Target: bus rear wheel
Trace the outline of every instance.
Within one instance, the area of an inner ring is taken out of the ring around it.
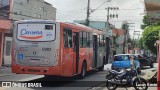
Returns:
[[[80,76],[79,74],[80,79],[84,79],[86,74],[86,64],[87,63],[83,62],[81,71]]]

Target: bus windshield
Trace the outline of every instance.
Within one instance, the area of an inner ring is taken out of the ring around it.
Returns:
[[[18,24],[17,38],[18,40],[29,41],[53,41],[55,38],[55,24],[40,24],[42,23],[38,24],[32,23],[31,24],[25,23],[21,23],[23,24]]]

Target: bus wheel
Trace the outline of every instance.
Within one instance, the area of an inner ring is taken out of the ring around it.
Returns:
[[[79,77],[82,79],[84,79],[86,74],[86,64],[87,63],[83,62],[81,72]]]

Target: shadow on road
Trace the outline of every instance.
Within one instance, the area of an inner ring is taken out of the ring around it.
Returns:
[[[151,66],[144,66],[140,69],[142,70],[153,69],[149,67]]]
[[[70,77],[63,77],[57,76],[45,77],[37,79],[36,79],[29,81],[25,82],[28,83],[41,83],[42,85],[42,87],[94,87],[99,85],[105,82],[103,81],[94,81],[94,78],[92,82],[92,80],[88,81],[87,78],[100,71],[96,70],[93,70],[89,72],[88,71],[86,76],[85,79],[79,79],[78,76]],[[35,87],[34,89],[36,89]]]

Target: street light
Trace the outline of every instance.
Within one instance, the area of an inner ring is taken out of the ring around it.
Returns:
[[[87,12],[86,25],[89,26],[89,20],[90,14],[97,10],[99,8],[104,4],[107,2],[111,2],[111,0],[108,0],[104,2],[99,6],[95,9],[90,9],[90,0],[88,0],[87,11]],[[90,10],[91,10],[91,11],[90,12]]]

